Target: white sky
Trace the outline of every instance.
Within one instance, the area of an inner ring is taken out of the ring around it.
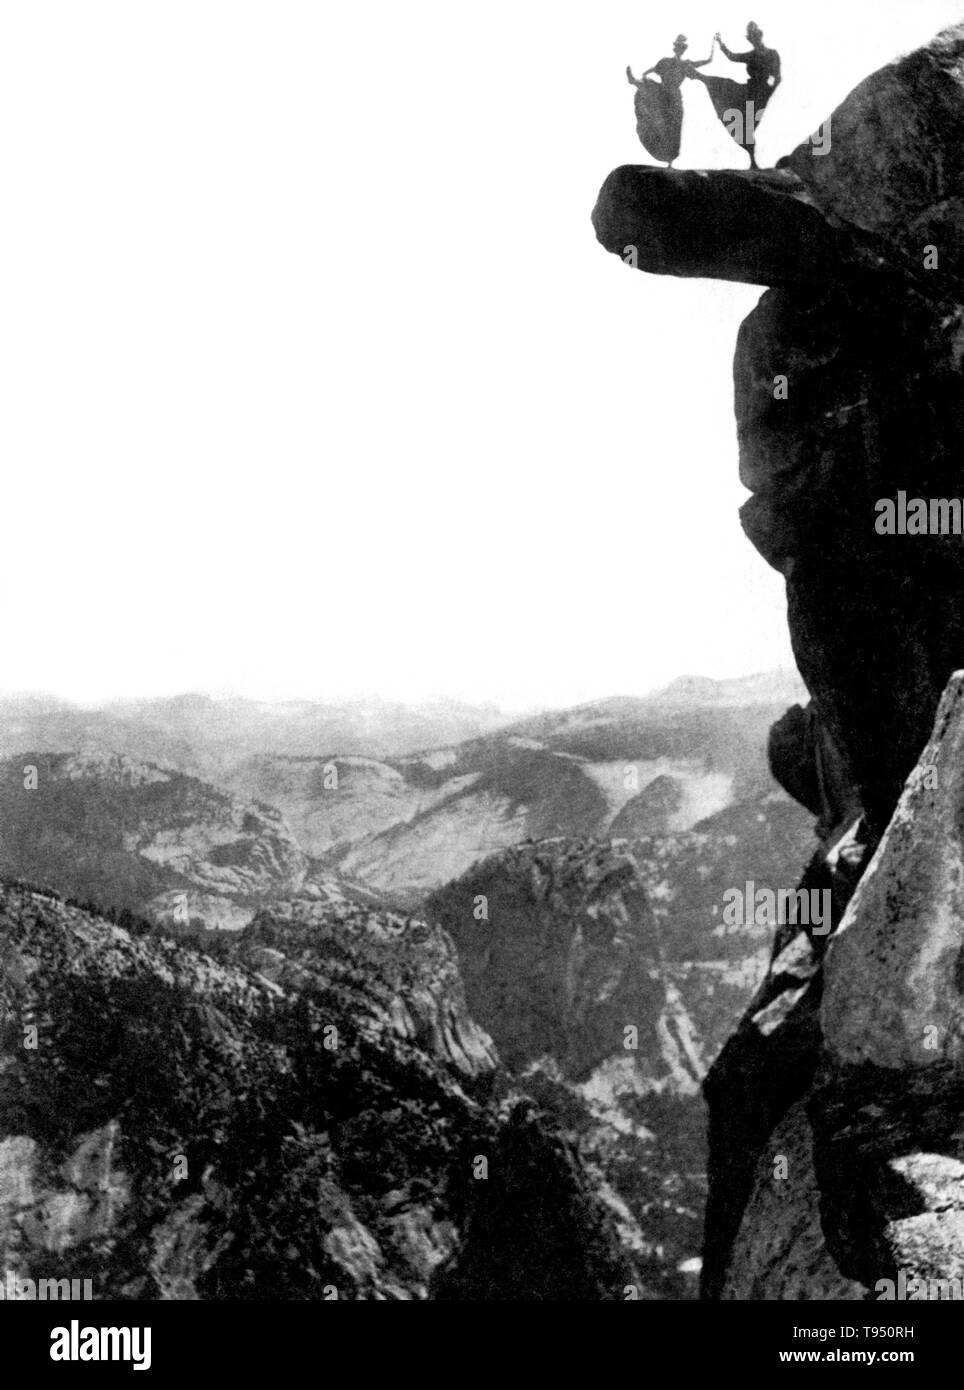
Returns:
[[[731,385],[734,333],[759,290],[635,274],[597,247],[589,219],[599,184],[616,164],[649,160],[636,140],[627,62],[638,72],[666,54],[681,28],[701,58],[716,27],[736,47],[751,16],[783,55],[785,80],[760,129],[760,162],[770,164],[808,134],[862,76],[960,16],[959,0],[810,0],[808,5],[537,0],[337,3],[320,0],[0,0],[0,455],[4,471],[0,595],[7,689],[44,689],[81,699],[202,689],[266,696],[447,695],[516,705],[557,704],[651,688],[685,671],[729,676],[789,663],[782,584],[742,537]],[[746,164],[691,83],[681,166]]]

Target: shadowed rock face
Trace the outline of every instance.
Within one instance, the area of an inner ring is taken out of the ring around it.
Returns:
[[[802,933],[782,954],[707,1085],[716,1127],[705,1293],[724,1298],[873,1298],[880,1280],[961,1278],[964,1267],[964,1019],[961,961],[964,951],[961,747],[964,740],[964,672],[958,672],[948,686],[927,751],[909,780],[894,817],[830,942],[822,968]],[[733,1115],[750,1074],[757,1080],[758,1098],[743,1100],[743,1114]]]
[[[792,171],[673,171],[641,166],[622,166],[607,178],[592,216],[598,239],[607,249],[648,272],[686,277],[715,278],[761,285],[814,286],[846,282],[878,264],[865,237],[855,240],[831,225],[808,194],[802,180]]]
[[[603,245],[645,271],[746,281],[770,286],[740,330],[733,373],[742,480],[751,494],[740,515],[749,540],[786,579],[790,633],[812,705],[787,715],[770,737],[771,763],[782,784],[819,816],[823,848],[802,881],[833,893],[832,942],[790,925],[780,928],[768,977],[706,1079],[711,1149],[702,1295],[711,1298],[872,1298],[879,1279],[960,1277],[964,1270],[964,972],[960,762],[964,728],[964,644],[964,539],[958,534],[877,534],[877,501],[897,498],[962,499],[964,489],[964,24],[868,78],[833,112],[826,154],[805,143],[770,173],[731,175],[620,168],[604,186],[593,219]]]
[[[872,74],[831,114],[829,146],[821,156],[805,141],[777,167],[797,174],[824,212],[847,225],[880,235],[915,268],[921,267],[923,246],[938,245],[943,276],[964,279],[964,26],[954,26],[935,37],[928,45]]]
[[[830,948],[822,1012],[824,1048],[840,1065],[851,1067],[867,1064],[890,1069],[911,1069],[943,1063],[964,1071],[964,677],[959,671],[948,685],[929,745],[910,779],[878,850],[862,878]]]
[[[926,738],[950,671],[964,659],[964,544],[960,536],[897,536],[876,534],[876,502],[904,490],[910,498],[964,497],[964,380],[960,366],[961,306],[932,306],[909,289],[901,293],[770,291],[740,329],[734,373],[741,479],[753,494],[740,513],[746,533],[765,558],[786,576],[790,630],[797,663],[825,724],[848,758],[865,808],[882,831]],[[774,397],[774,380],[787,376],[787,399]]]
[[[964,955],[964,908],[961,904],[962,790],[958,769],[964,733],[964,673],[957,673],[948,686],[930,742],[901,799],[890,826],[845,908],[854,881],[843,863],[846,839],[826,864],[834,900],[833,934],[826,949],[803,930],[782,934],[767,979],[707,1079],[711,1156],[703,1296],[727,1299],[871,1299],[880,1280],[960,1278],[964,1265],[964,1017],[960,961]]]
[[[964,25],[939,36],[930,46],[868,78],[832,115],[827,153],[806,142],[773,171],[675,171],[628,165],[613,172],[604,185],[592,218],[602,245],[646,272],[744,281],[772,287],[741,328],[733,367],[741,478],[753,495],[741,511],[746,533],[768,562],[785,575],[794,653],[819,715],[851,769],[861,801],[879,835],[922,748],[948,676],[964,659],[964,544],[959,536],[903,537],[876,534],[876,502],[904,490],[911,497],[964,497],[964,202],[955,195],[964,184]],[[925,269],[926,248],[937,247],[937,267]]]

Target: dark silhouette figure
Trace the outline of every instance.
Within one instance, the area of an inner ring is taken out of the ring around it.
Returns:
[[[626,68],[627,79],[636,89],[635,103],[638,137],[649,154],[671,167],[680,151],[683,110],[681,88],[683,80],[697,75],[696,70],[707,65],[714,54],[700,62],[685,60],[683,56],[689,46],[686,36],[679,35],[673,45],[673,57],[664,58],[643,73],[640,81],[634,78],[630,67]],[[650,80],[650,74],[655,74],[660,82]]]
[[[743,84],[724,77],[691,74],[706,86],[716,113],[736,143],[748,153],[752,168],[758,168],[755,153],[756,126],[773,94],[781,82],[780,54],[763,43],[763,31],[752,21],[747,25],[746,36],[752,46],[748,52],[734,53],[726,46],[719,33],[714,36],[726,57],[732,62],[746,64],[748,81]]]

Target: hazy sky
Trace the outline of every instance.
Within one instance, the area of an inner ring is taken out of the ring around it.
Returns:
[[[596,245],[589,217],[601,181],[616,164],[649,161],[636,138],[627,62],[638,72],[666,54],[681,28],[702,58],[717,27],[732,48],[752,16],[783,55],[784,83],[763,120],[758,153],[768,165],[807,135],[862,76],[960,16],[959,0],[811,0],[807,5],[520,0],[349,3],[247,0],[0,0],[0,444],[4,473],[0,575],[6,689],[45,689],[81,699],[202,689],[263,695],[442,694],[523,706],[646,690],[685,671],[729,676],[789,663],[782,584],[742,537],[731,385],[734,333],[760,290],[635,274]],[[689,84],[681,166],[745,167],[745,158],[713,119],[704,89]]]

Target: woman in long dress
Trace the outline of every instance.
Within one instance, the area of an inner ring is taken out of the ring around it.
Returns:
[[[736,143],[748,153],[752,168],[757,168],[755,153],[755,136],[756,126],[773,94],[781,82],[780,53],[764,45],[762,29],[752,21],[747,25],[746,36],[752,46],[749,51],[741,53],[731,52],[718,33],[713,37],[731,62],[746,64],[748,80],[744,85],[729,78],[693,73],[695,77],[706,86],[716,113]]]
[[[712,50],[709,58],[700,62],[684,60],[683,56],[689,46],[686,36],[679,35],[673,45],[674,56],[665,58],[642,74],[641,80],[635,79],[629,66],[626,70],[628,82],[636,88],[635,104],[638,138],[651,156],[672,166],[680,151],[683,110],[681,87],[684,79],[697,76],[696,69],[706,66],[712,59]],[[655,74],[660,82],[650,80],[650,74]]]

